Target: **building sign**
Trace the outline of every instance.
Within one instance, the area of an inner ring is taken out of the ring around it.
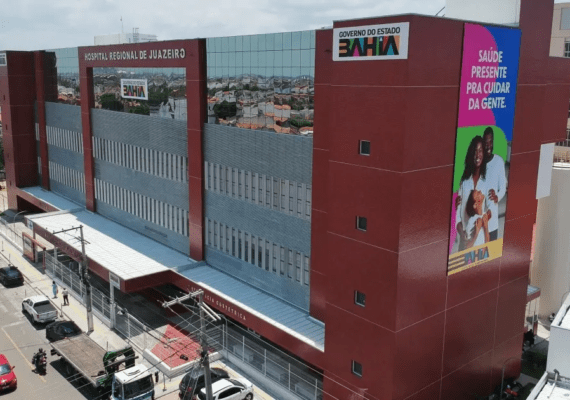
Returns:
[[[121,79],[121,98],[144,100],[148,100],[148,83],[147,79]]]
[[[453,187],[448,270],[448,275],[453,274],[497,258],[502,255],[509,169],[513,130],[521,34],[520,30],[469,24],[465,24],[460,90]]]
[[[127,60],[158,60],[162,59],[166,60],[179,59],[184,59],[186,55],[186,51],[183,47],[179,49],[166,49],[144,50],[133,50],[117,51],[97,52],[85,53],[84,56],[85,61],[104,61]]]
[[[0,66],[6,66],[7,64],[6,53],[0,53]]]
[[[400,23],[339,28],[334,29],[333,40],[333,61],[391,60],[408,58],[409,22]]]

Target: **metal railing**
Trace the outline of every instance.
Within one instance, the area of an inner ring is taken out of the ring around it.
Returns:
[[[240,333],[238,329],[228,327],[226,330],[226,340],[228,353],[236,357],[240,361],[253,368],[265,377],[289,391],[302,398],[309,400],[322,400],[323,396],[323,386],[322,377],[301,362],[297,362],[288,357],[270,349],[261,342]]]
[[[218,352],[225,350],[229,360],[240,362],[250,367],[262,376],[277,384],[301,398],[309,400],[323,400],[323,377],[307,366],[286,355],[272,349],[261,341],[250,335],[243,334],[239,327],[234,327],[232,322],[225,320],[224,324],[211,327],[206,332],[209,347]],[[141,352],[146,349],[152,350],[156,345],[165,346],[172,340],[161,332],[148,326],[129,313],[127,309],[116,304],[115,330],[121,334],[127,342]],[[68,289],[71,295],[83,305],[85,291],[74,262],[67,265],[57,260],[53,254],[46,252],[45,257],[46,274],[51,278]],[[108,296],[96,288],[92,288],[92,307],[94,314],[104,323],[110,327],[112,307]],[[190,338],[199,343],[198,333],[200,329],[199,320],[186,319],[176,327],[187,332]]]
[[[0,219],[0,235],[4,236],[8,240],[14,245],[23,253],[23,241],[22,237],[21,232],[16,231],[6,220]]]

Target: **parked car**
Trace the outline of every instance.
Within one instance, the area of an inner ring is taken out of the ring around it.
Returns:
[[[82,333],[81,329],[72,321],[56,321],[46,326],[46,338],[51,342],[58,341],[67,338],[79,335]]]
[[[200,392],[201,389],[205,387],[205,383],[204,368],[195,369],[185,374],[181,381],[179,385],[179,398],[183,399],[186,393],[189,392],[187,396],[189,400],[192,390],[195,396]],[[211,379],[212,383],[213,383],[221,379],[225,379],[229,378],[229,374],[224,370],[220,368],[210,368],[211,375]]]
[[[0,392],[8,390],[13,390],[17,388],[17,379],[15,373],[13,372],[14,366],[10,365],[4,354],[0,354]]]
[[[0,280],[4,286],[17,285],[22,285],[24,282],[24,278],[22,274],[17,267],[13,266],[6,267],[0,268]]]
[[[246,379],[241,378],[239,379],[222,379],[212,384],[212,388],[213,400],[217,400],[221,399],[228,400],[252,400],[254,396],[253,393],[253,384]],[[201,400],[207,400],[206,392],[206,388],[202,388],[197,397]]]
[[[27,313],[31,316],[33,324],[40,323],[54,322],[57,318],[57,312],[54,306],[52,305],[47,297],[42,295],[35,296],[29,297],[23,300],[22,305],[22,311]]]

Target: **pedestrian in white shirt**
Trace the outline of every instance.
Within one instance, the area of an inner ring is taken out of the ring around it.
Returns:
[[[500,156],[493,153],[494,145],[494,133],[492,127],[487,127],[484,132],[483,136],[484,144],[484,155],[486,166],[486,185],[488,190],[487,195],[488,200],[487,204],[492,216],[489,220],[489,233],[491,241],[498,239],[499,223],[499,215],[498,204],[505,195],[507,188],[507,182],[505,172],[505,165],[504,160]]]

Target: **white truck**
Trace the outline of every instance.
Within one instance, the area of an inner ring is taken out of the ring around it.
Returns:
[[[136,354],[130,346],[119,350],[107,351],[100,346],[87,335],[83,334],[49,343],[52,347],[51,354],[60,356],[60,367],[70,377],[80,375],[99,391],[102,399],[121,400],[154,400],[154,383],[151,374],[145,365],[135,365]]]
[[[145,366],[139,364],[137,366],[115,373],[113,379],[112,385],[111,400],[127,400],[131,399],[142,400],[154,400],[154,385],[151,374]]]
[[[41,323],[54,322],[57,318],[57,311],[46,296],[39,295],[26,298],[22,301],[22,311],[27,313],[30,315],[33,324]]]

